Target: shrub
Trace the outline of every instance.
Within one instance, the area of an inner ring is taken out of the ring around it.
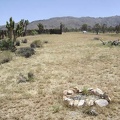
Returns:
[[[22,43],[27,43],[27,39],[23,39],[25,40],[22,40]]]
[[[27,58],[34,54],[35,54],[35,52],[33,48],[27,47],[22,47],[24,48],[19,48],[17,52],[16,53]]]
[[[7,51],[3,51],[1,52],[0,53],[0,64],[2,64],[8,62],[12,60],[12,56],[11,52]]]
[[[15,52],[16,51],[16,47],[14,46],[14,42],[12,40],[8,39],[4,39],[0,41],[0,50],[12,50],[10,51]]]
[[[20,41],[16,41],[15,45],[18,46],[20,46]]]
[[[38,48],[43,46],[43,44],[40,40],[36,40],[34,41],[30,44],[31,48],[34,48],[38,47]]]

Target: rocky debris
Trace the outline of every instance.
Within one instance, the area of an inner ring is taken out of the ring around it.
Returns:
[[[96,116],[98,115],[98,112],[94,109],[88,109],[88,110],[83,113],[85,113],[89,115]]]
[[[109,96],[104,92],[100,89],[98,88],[92,89],[94,88],[86,88],[80,89],[76,87],[75,88],[68,90],[64,90],[63,93],[63,101],[69,105],[69,106],[78,107],[78,108],[84,106],[93,106],[98,105],[99,107],[103,107],[107,106],[110,102],[111,100]]]
[[[107,100],[103,99],[99,99],[95,101],[95,104],[101,107],[107,106],[109,104]]]

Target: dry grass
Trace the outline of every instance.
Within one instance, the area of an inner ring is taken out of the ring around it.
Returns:
[[[12,120],[82,120],[120,120],[120,87],[119,89],[120,81],[120,72],[119,74],[120,66],[120,47],[110,47],[102,46],[101,41],[92,40],[97,36],[94,34],[69,33],[65,33],[61,35],[41,35],[31,36],[25,37],[29,40],[27,44],[22,44],[22,46],[28,46],[35,40],[46,40],[50,43],[46,44],[45,43],[43,48],[36,48],[36,54],[27,59],[22,57],[17,56],[9,63],[4,64],[0,65],[0,120],[5,120],[3,119]],[[83,109],[72,109],[64,105],[62,101],[62,91],[69,88],[75,86],[82,87],[98,87],[105,91],[110,95],[112,99],[112,103],[106,108],[102,108],[98,110],[100,114],[96,117],[87,115],[83,113]],[[34,75],[34,82],[30,82],[17,84],[17,78],[21,72],[24,76],[28,76],[27,75],[30,70]],[[103,35],[99,35],[102,39],[107,41],[117,39],[119,38],[115,36]],[[18,39],[23,39],[22,37]]]

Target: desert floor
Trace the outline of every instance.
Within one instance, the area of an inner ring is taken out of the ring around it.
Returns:
[[[13,60],[8,63],[2,64],[0,66],[0,120],[119,120],[120,118],[120,46],[105,46],[98,40],[94,40],[95,37],[98,37],[105,41],[114,40],[119,39],[120,37],[115,35],[105,34],[106,35],[101,34],[97,35],[92,33],[82,34],[84,33],[75,32],[77,33],[64,33],[61,35],[40,35],[23,37],[17,38],[20,40],[27,38],[28,42],[26,45],[22,43],[20,47],[29,46],[31,42],[35,40],[48,41],[48,43],[43,45],[43,47],[35,49],[36,53],[29,58],[20,57],[20,56],[13,55]],[[68,107],[63,103],[62,96],[63,90],[68,89],[75,87],[76,86],[80,88],[87,87],[99,88],[108,93],[112,100],[112,102],[107,107],[97,108],[99,115],[97,116],[91,116],[82,112],[88,108],[72,108]],[[32,82],[21,83],[17,84],[18,77],[21,72],[26,77],[29,71],[34,73],[34,81]]]

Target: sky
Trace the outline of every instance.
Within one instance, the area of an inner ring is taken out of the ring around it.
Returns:
[[[20,21],[22,19],[28,20],[31,22],[36,20],[40,20],[47,19],[54,17],[62,17],[66,16],[81,17],[88,17],[86,16],[93,17],[106,17],[120,15],[120,0],[0,0],[0,25],[5,25],[7,20],[8,22],[11,16],[16,23]]]

